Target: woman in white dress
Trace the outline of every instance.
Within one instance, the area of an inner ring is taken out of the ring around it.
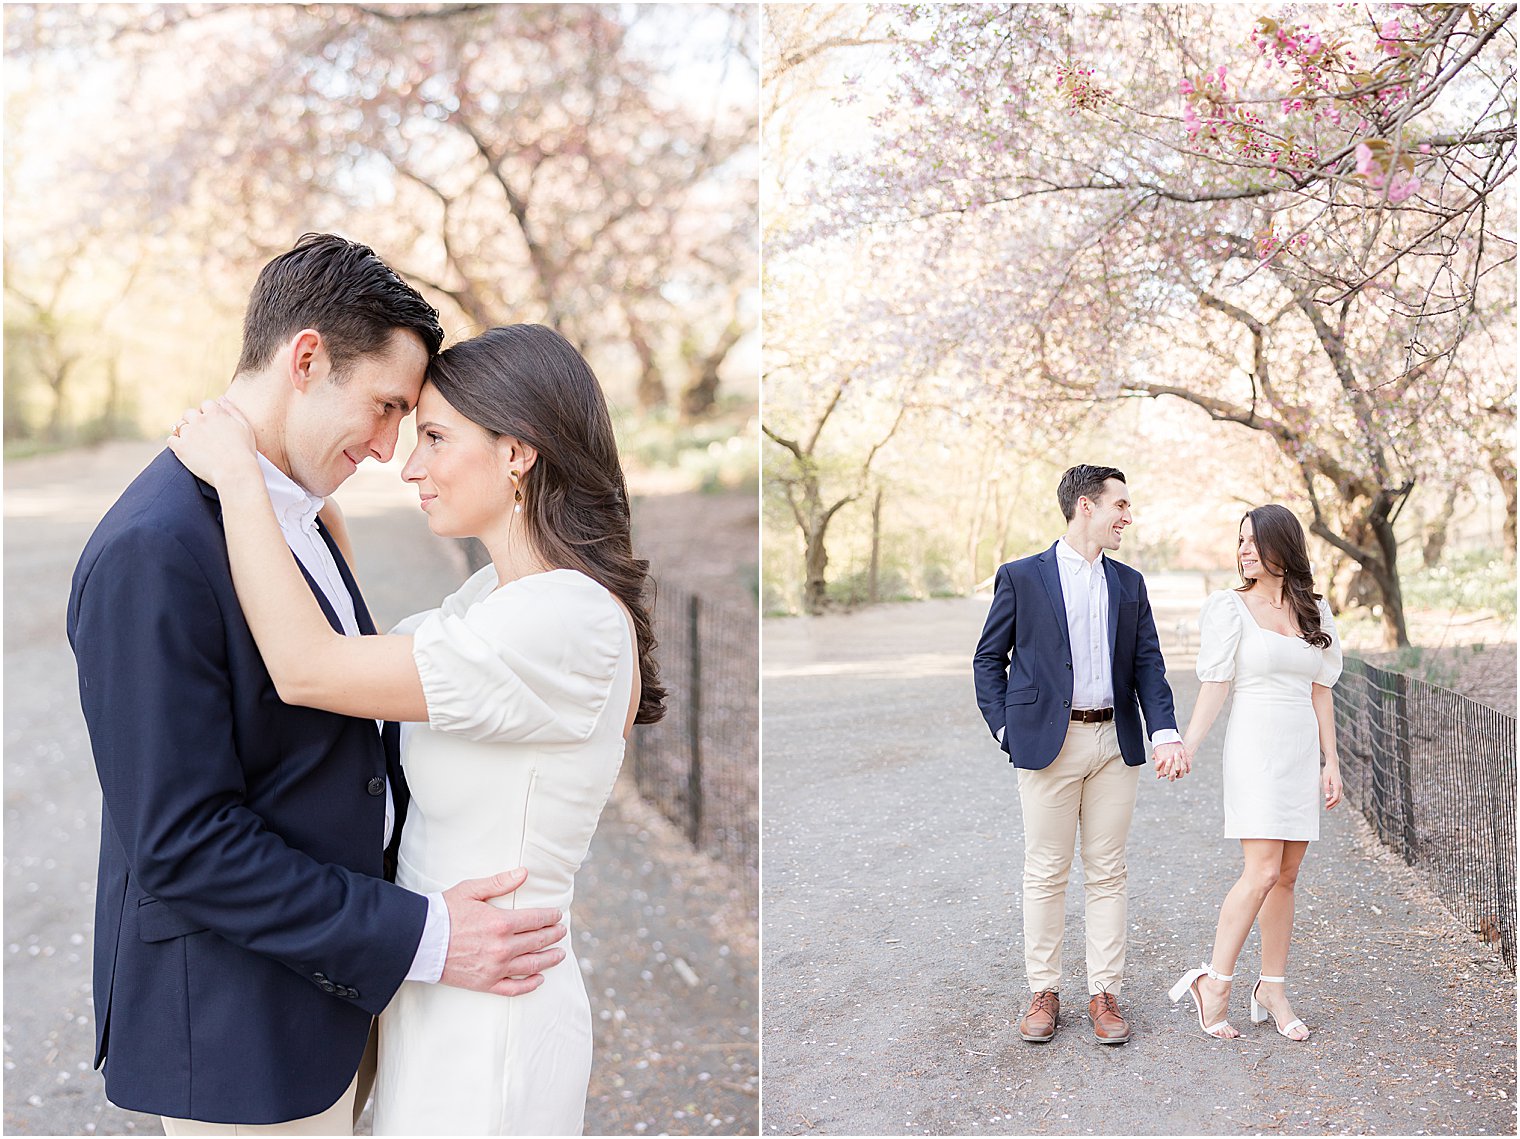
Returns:
[[[327,624],[281,538],[255,460],[252,434],[230,408],[207,401],[170,443],[186,466],[218,487],[238,597],[279,692],[290,703],[403,722],[402,759],[412,797],[400,840],[397,883],[422,894],[519,865],[528,870],[524,885],[495,902],[506,907],[557,907],[565,912],[567,956],[527,995],[506,997],[436,984],[405,982],[381,1018],[374,1110],[376,1134],[581,1134],[591,1059],[592,1016],[572,944],[571,904],[574,880],[618,771],[630,727],[662,716],[664,692],[656,676],[650,620],[643,599],[648,563],[632,558],[627,497],[608,409],[593,373],[568,341],[540,325],[496,328],[442,352],[431,364],[417,406],[418,444],[401,475],[416,486],[433,534],[481,539],[492,560],[436,609],[410,617],[385,637],[343,637]]]
[[[1251,510],[1240,523],[1237,559],[1242,587],[1212,593],[1202,610],[1197,672],[1202,688],[1183,741],[1189,760],[1202,744],[1234,684],[1235,695],[1224,744],[1224,811],[1226,836],[1241,840],[1244,870],[1222,903],[1210,962],[1184,975],[1170,991],[1173,1002],[1191,992],[1204,1033],[1223,1039],[1240,1036],[1226,1018],[1236,959],[1254,922],[1260,924],[1262,972],[1251,993],[1251,1020],[1256,1024],[1271,1016],[1280,1035],[1295,1041],[1307,1040],[1310,1031],[1293,1013],[1284,988],[1294,912],[1294,885],[1309,843],[1319,838],[1319,800],[1332,809],[1342,797],[1331,689],[1341,673],[1341,651],[1328,604],[1314,592],[1303,530],[1292,512],[1271,503]]]

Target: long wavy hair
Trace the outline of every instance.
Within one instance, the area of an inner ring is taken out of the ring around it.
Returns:
[[[1331,644],[1330,636],[1322,630],[1317,602],[1320,597],[1314,590],[1304,531],[1296,516],[1286,508],[1277,504],[1267,504],[1248,511],[1240,523],[1250,520],[1258,559],[1264,567],[1283,578],[1283,595],[1288,601],[1301,637],[1311,646],[1323,649]],[[1237,568],[1243,583],[1236,591],[1247,592],[1255,582],[1244,576],[1237,545]]]
[[[660,682],[651,617],[655,591],[648,561],[633,557],[629,501],[609,411],[600,384],[579,352],[559,333],[538,324],[494,327],[435,356],[426,377],[452,407],[496,438],[507,434],[536,449],[537,460],[521,479],[522,515],[533,548],[553,567],[578,569],[618,597],[632,615],[638,650],[641,690],[635,723],[653,723],[663,718],[666,691]]]

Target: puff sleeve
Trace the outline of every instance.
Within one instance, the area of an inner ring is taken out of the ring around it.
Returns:
[[[441,602],[438,608],[424,611],[408,616],[388,631],[390,635],[413,635],[424,622],[436,613],[443,613],[451,615],[463,615],[469,607],[490,594],[498,584],[494,565],[488,564],[468,579],[456,590]]]
[[[446,605],[424,617],[414,632],[413,657],[423,686],[431,727],[478,742],[580,743],[591,736],[607,704],[626,633],[626,621],[619,607],[601,586],[574,571],[555,571],[512,582],[459,613]]]
[[[1242,633],[1240,604],[1228,591],[1216,591],[1209,596],[1200,614],[1200,641],[1196,664],[1196,674],[1201,682],[1224,682],[1235,678],[1235,657]]]
[[[1342,671],[1343,663],[1342,648],[1330,609],[1325,599],[1318,599],[1321,629],[1329,635],[1331,643],[1321,651],[1322,659],[1319,670],[1314,679],[1314,683],[1326,687],[1334,687]]]

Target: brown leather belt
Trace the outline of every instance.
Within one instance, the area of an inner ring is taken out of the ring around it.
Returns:
[[[1113,719],[1115,709],[1110,708],[1094,709],[1072,710],[1069,717],[1072,721],[1085,723],[1104,722]]]

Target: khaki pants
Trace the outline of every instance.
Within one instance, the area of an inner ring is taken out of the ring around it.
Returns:
[[[1062,972],[1062,944],[1065,921],[1065,896],[1077,833],[1080,828],[1086,902],[1085,916],[1088,993],[1119,993],[1124,973],[1127,920],[1127,881],[1126,844],[1136,798],[1139,768],[1125,766],[1113,720],[1099,723],[1071,723],[1061,752],[1049,766],[1040,770],[1019,769],[1018,780],[1025,834],[1025,864],[1023,886],[1026,975],[1032,992],[1059,989]]]
[[[338,1101],[319,1114],[282,1123],[265,1125],[209,1123],[165,1117],[161,1118],[165,1136],[196,1135],[352,1135],[354,1128],[368,1101],[375,1077],[377,1058],[377,1026],[372,1024],[369,1039],[357,1074]]]

